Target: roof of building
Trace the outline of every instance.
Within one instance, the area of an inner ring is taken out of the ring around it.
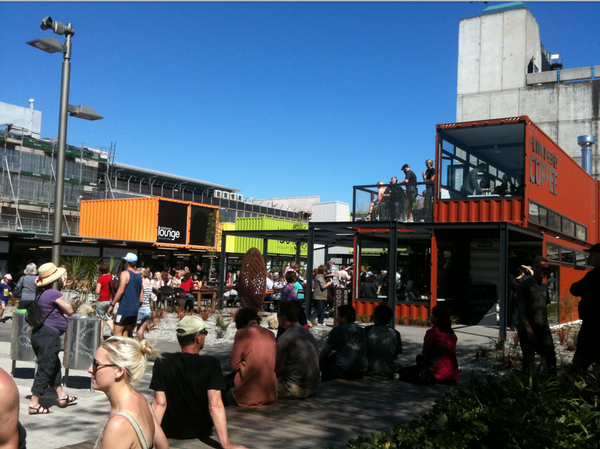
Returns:
[[[162,178],[165,181],[172,183],[184,183],[201,186],[205,188],[209,188],[222,190],[230,192],[238,192],[241,190],[230,187],[192,178],[185,177],[158,171],[135,166],[133,166],[121,163],[115,163],[115,171],[130,172],[130,173],[138,176]]]

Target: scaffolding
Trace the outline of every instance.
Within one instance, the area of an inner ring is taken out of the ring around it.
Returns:
[[[0,230],[42,233],[50,234],[53,230],[53,213],[56,176],[55,169],[57,146],[56,137],[32,138],[28,130],[8,125],[0,125],[0,160],[1,164],[0,183]],[[114,144],[108,152],[105,148],[92,148],[82,143],[77,145],[68,144],[66,150],[63,220],[63,233],[70,235],[78,235],[78,221],[80,200],[104,198],[106,194],[104,180],[108,178],[108,170],[110,153],[114,159]]]

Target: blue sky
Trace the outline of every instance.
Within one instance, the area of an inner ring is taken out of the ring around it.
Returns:
[[[497,2],[382,2],[282,3],[134,2],[0,2],[2,61],[0,65],[0,101],[27,107],[29,98],[35,98],[35,109],[42,111],[42,134],[57,135],[61,61],[60,54],[47,54],[25,44],[27,40],[50,36],[64,39],[38,27],[45,15],[74,26],[70,103],[90,105],[106,118],[97,122],[69,118],[68,140],[106,148],[115,141],[118,162],[213,182],[242,190],[243,196],[256,198],[321,195],[322,201],[352,201],[352,185],[373,184],[397,174],[402,180],[401,166],[408,162],[420,178],[425,159],[434,156],[435,124],[455,121],[459,19],[479,15],[483,9]],[[551,53],[562,53],[564,68],[600,65],[600,2],[526,2],[539,24],[542,42]]]

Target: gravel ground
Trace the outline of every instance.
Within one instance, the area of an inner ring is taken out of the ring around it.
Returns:
[[[513,368],[521,369],[521,352],[516,332],[509,331],[505,342],[498,342],[498,339],[491,339],[489,344],[480,346],[467,357],[462,357],[459,361],[461,373],[467,373],[472,377],[481,377],[493,371],[499,372]],[[558,366],[571,364],[576,344],[576,339],[582,321],[575,321],[570,323],[552,326],[552,331]],[[221,315],[217,313],[210,316],[206,322],[214,327],[207,336],[205,346],[233,346],[236,330],[235,325],[227,310]],[[166,313],[164,318],[160,320],[152,330],[146,333],[146,338],[153,341],[167,341],[176,342],[175,325],[179,319],[176,313]],[[326,338],[332,326],[310,328],[317,341],[320,351],[325,344]],[[269,329],[268,319],[275,314],[265,312],[260,325],[276,334],[278,329]],[[4,320],[9,323],[14,307],[7,305],[4,315]],[[228,325],[224,332],[216,324],[216,320],[220,315]],[[106,327],[106,336],[110,330]],[[538,355],[535,360],[540,360]]]
[[[222,315],[216,313],[211,315],[205,322],[213,326],[206,338],[205,342],[205,346],[232,346],[235,338],[236,330],[235,324],[227,311],[224,311]],[[146,333],[146,338],[154,341],[159,340],[176,342],[177,340],[174,330],[179,319],[176,313],[167,313],[164,318],[159,321],[155,328]],[[326,337],[331,329],[331,327],[317,327],[311,328],[311,332],[315,337],[320,349],[324,346]],[[261,326],[272,331],[276,335],[277,329],[269,329],[268,318],[276,315],[271,313],[264,313],[263,317],[261,321]],[[220,315],[228,325],[224,333],[216,324],[216,320]]]
[[[522,369],[522,355],[516,331],[509,331],[506,339],[503,343],[493,338],[488,345],[478,347],[471,356],[460,358],[460,371],[469,373],[473,377],[482,377],[493,371],[498,372],[505,371],[513,368]],[[576,339],[582,322],[578,320],[568,323],[551,326],[558,367],[571,364],[576,346]],[[536,354],[536,364],[542,360]]]

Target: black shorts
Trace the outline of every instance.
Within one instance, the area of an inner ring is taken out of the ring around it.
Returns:
[[[115,325],[124,326],[131,325],[135,325],[137,321],[137,315],[135,316],[125,316],[117,314],[115,318],[114,323]]]

